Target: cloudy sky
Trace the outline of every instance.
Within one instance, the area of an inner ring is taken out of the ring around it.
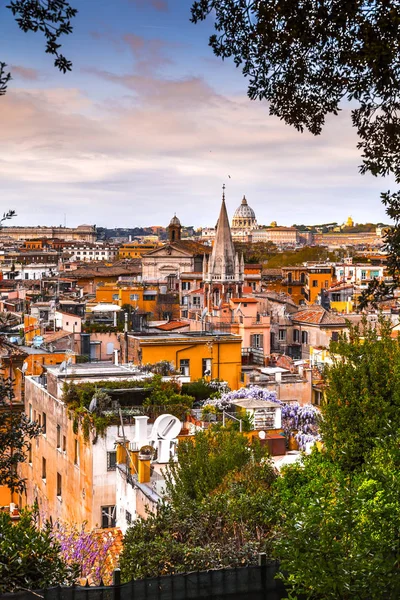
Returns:
[[[379,199],[380,191],[389,189],[391,182],[358,175],[360,160],[348,110],[329,120],[320,138],[297,132],[269,115],[266,104],[248,101],[246,81],[234,66],[214,57],[207,41],[212,31],[212,21],[195,26],[189,22],[191,0],[71,0],[80,11],[74,22],[74,33],[63,40],[64,54],[73,61],[73,72],[63,75],[52,67],[52,58],[44,53],[44,40],[37,34],[22,34],[3,2],[0,11],[0,59],[11,67],[13,78],[6,95],[0,98],[0,156],[1,210],[15,208],[19,214],[13,225],[49,225],[93,223],[103,227],[166,225],[175,211],[184,225],[213,226],[218,216],[222,183],[226,184],[227,207],[231,216],[244,193],[262,225],[275,220],[280,224],[342,222],[350,215],[358,222],[387,220]]]

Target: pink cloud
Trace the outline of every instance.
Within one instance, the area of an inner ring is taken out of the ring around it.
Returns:
[[[132,3],[141,8],[145,7],[149,5],[159,12],[166,12],[168,9],[168,5],[166,0],[130,0]]]
[[[31,81],[35,81],[39,80],[41,76],[39,71],[37,69],[29,68],[17,65],[12,65],[11,69],[12,73],[12,76],[18,79],[23,79]]]

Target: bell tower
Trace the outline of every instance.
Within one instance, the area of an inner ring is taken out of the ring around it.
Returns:
[[[176,213],[173,218],[171,220],[169,225],[167,229],[168,239],[169,242],[176,242],[181,240],[181,233],[182,227],[180,221],[176,216]]]

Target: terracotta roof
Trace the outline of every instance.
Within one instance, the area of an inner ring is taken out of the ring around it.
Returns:
[[[238,304],[241,303],[256,303],[259,301],[255,298],[251,298],[243,297],[241,298],[231,298],[231,302]]]
[[[13,357],[19,357],[24,358],[28,355],[16,345],[10,342],[4,337],[0,337],[0,355],[2,358]]]
[[[54,332],[48,333],[43,336],[45,343],[50,343],[56,341],[65,337],[73,335],[73,333],[63,330]]]
[[[103,265],[99,266],[94,266],[92,264],[89,268],[81,267],[70,272],[70,279],[78,279],[99,277],[116,276],[128,275],[141,273],[141,267],[139,263],[136,263],[131,265],[117,265],[107,266]]]
[[[302,309],[291,315],[292,321],[300,323],[305,323],[319,325],[323,325],[346,326],[346,320],[345,318],[334,313],[329,312],[320,306],[311,306],[305,309]]]
[[[171,246],[176,248],[182,250],[195,254],[211,254],[212,250],[211,246],[206,246],[202,243],[190,240],[181,240],[169,243]]]
[[[264,268],[262,271],[262,275],[265,276],[282,276],[282,273],[280,268]]]
[[[170,321],[170,322],[160,325],[156,326],[156,329],[159,329],[163,331],[170,331],[184,327],[189,326],[189,323],[184,321]]]

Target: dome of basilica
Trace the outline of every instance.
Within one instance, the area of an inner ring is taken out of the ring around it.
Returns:
[[[247,200],[244,195],[241,204],[236,210],[233,217],[232,222],[232,228],[248,228],[253,229],[257,227],[256,215],[254,211],[248,204]]]

